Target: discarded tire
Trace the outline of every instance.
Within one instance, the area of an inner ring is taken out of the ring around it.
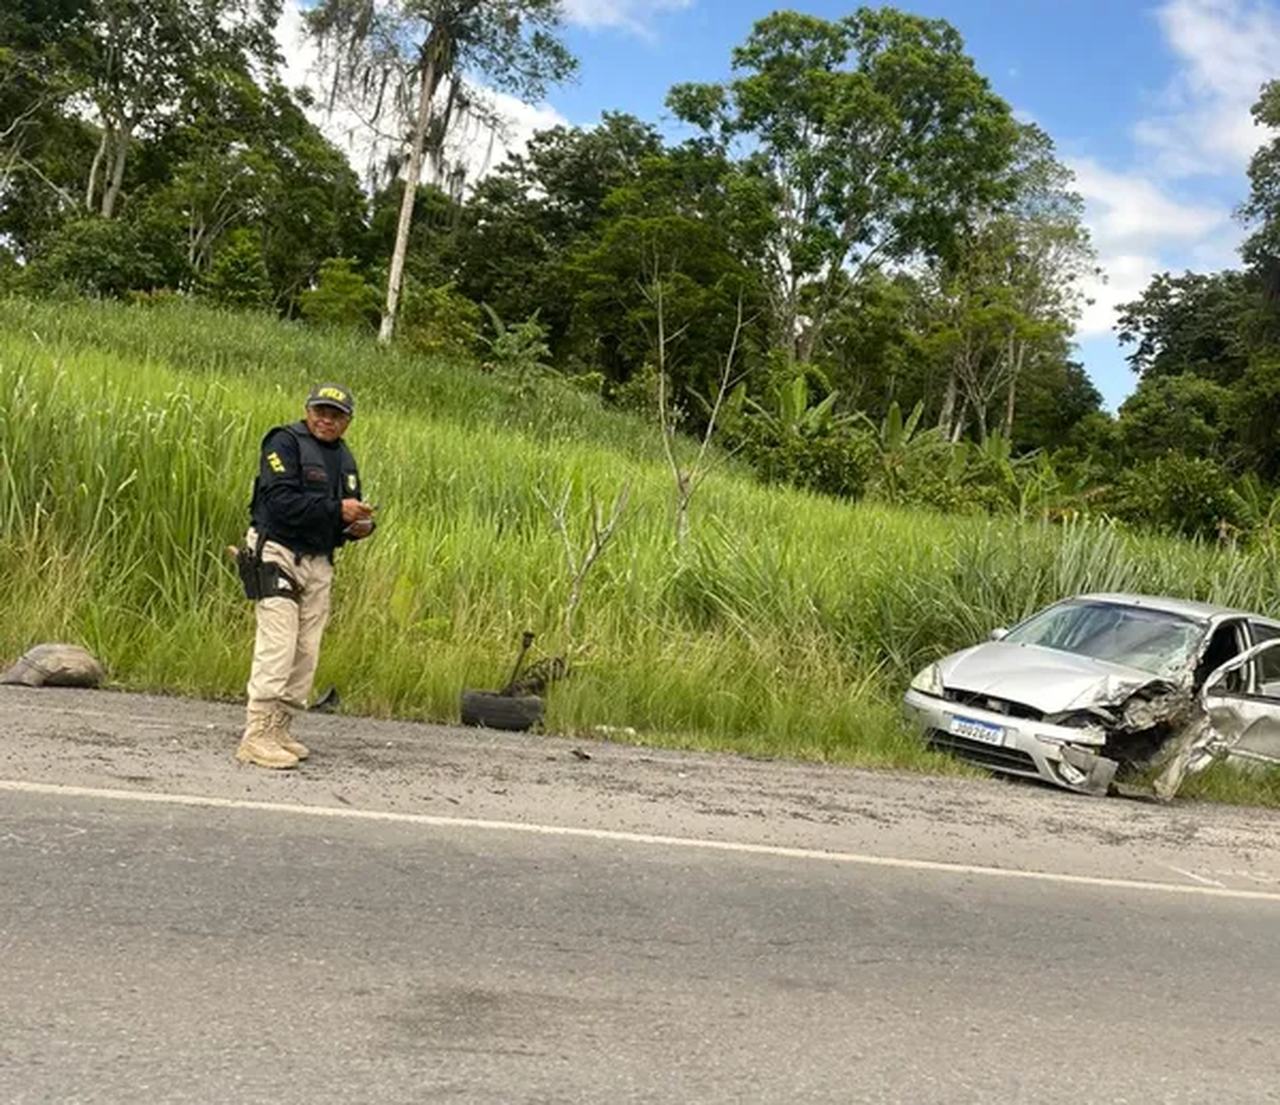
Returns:
[[[341,697],[335,686],[331,686],[308,707],[311,712],[328,713],[336,713],[341,705]]]
[[[542,720],[544,708],[542,697],[532,695],[509,696],[487,691],[465,690],[461,697],[461,720],[463,725],[510,731],[525,731]]]

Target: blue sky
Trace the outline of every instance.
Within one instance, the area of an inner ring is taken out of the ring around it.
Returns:
[[[1096,302],[1086,311],[1078,333],[1081,357],[1111,408],[1121,402],[1134,383],[1113,333],[1114,304],[1137,296],[1156,270],[1211,270],[1232,264],[1243,231],[1231,214],[1246,193],[1247,158],[1267,136],[1253,128],[1248,111],[1263,81],[1280,76],[1280,0],[905,0],[896,6],[922,15],[945,18],[960,31],[980,70],[1017,112],[1036,121],[1054,138],[1060,157],[1075,170],[1107,283],[1090,290]],[[761,0],[564,0],[568,43],[581,62],[577,81],[550,90],[544,105],[505,104],[512,116],[511,143],[516,144],[534,128],[560,121],[590,126],[604,110],[623,110],[654,122],[674,138],[683,133],[662,104],[670,85],[683,81],[713,81],[728,78],[731,49],[745,38],[755,20],[782,6],[833,19],[855,10],[858,0],[801,0],[785,5]]]

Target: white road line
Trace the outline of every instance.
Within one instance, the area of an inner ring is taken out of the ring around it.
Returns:
[[[1275,902],[1280,903],[1280,892],[1247,890],[1209,886],[1021,870],[939,861],[917,860],[864,854],[598,829],[336,807],[170,793],[122,790],[0,779],[0,791],[62,797],[274,813],[354,821],[382,822],[450,829],[471,829],[602,841],[831,862],[864,866],[1055,883],[1116,889],[1154,891],[1175,894]]]
[[[1224,884],[1218,881],[1201,876],[1194,872],[1169,864],[1162,864],[1172,871],[1205,886],[1222,888]]]

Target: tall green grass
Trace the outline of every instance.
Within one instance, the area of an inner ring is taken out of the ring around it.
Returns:
[[[570,585],[561,542],[546,504],[569,490],[571,537],[586,540],[589,506],[632,486],[630,505],[615,541],[590,575],[574,634],[579,657],[574,674],[549,695],[549,724],[560,732],[629,725],[647,742],[902,767],[940,766],[899,723],[897,699],[915,668],[1067,593],[1119,589],[1180,594],[1274,614],[1280,611],[1280,566],[1276,556],[1139,537],[1097,523],[1049,527],[856,505],[759,485],[727,465],[695,498],[692,537],[679,551],[673,544],[670,481],[655,428],[553,384],[530,401],[474,370],[381,351],[370,341],[181,305],[150,309],[9,301],[0,303],[0,568],[7,617],[0,622],[0,655],[14,655],[39,639],[75,638],[99,653],[122,686],[238,696],[247,675],[253,615],[220,551],[242,535],[260,435],[271,425],[297,417],[306,386],[323,377],[349,382],[360,402],[350,438],[382,522],[375,540],[340,555],[334,622],[326,637],[319,682],[336,682],[353,710],[445,720],[455,718],[460,688],[503,683],[522,628],[535,629],[549,652],[568,646],[558,633]]]

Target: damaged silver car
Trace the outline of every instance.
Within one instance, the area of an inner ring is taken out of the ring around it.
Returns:
[[[1046,608],[1013,628],[993,630],[990,641],[953,654],[925,668],[912,681],[904,706],[932,746],[999,773],[1037,778],[1074,791],[1103,796],[1111,790],[1117,774],[1159,766],[1155,795],[1171,799],[1187,774],[1223,758],[1239,766],[1280,764],[1280,621],[1207,604],[1131,594],[1095,594],[1069,599]]]

